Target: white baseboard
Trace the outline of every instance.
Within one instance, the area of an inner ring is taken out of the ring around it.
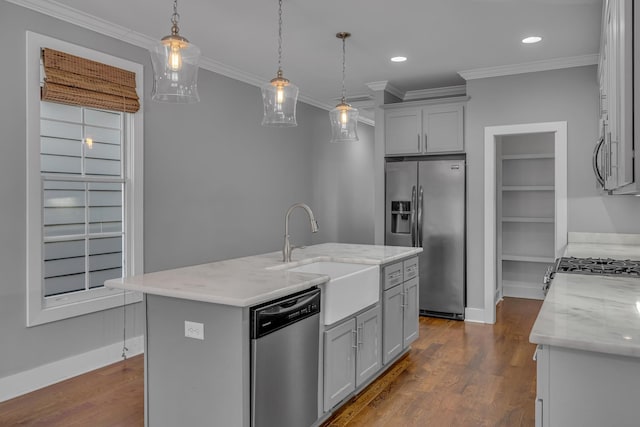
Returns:
[[[524,286],[520,286],[517,284],[510,285],[512,284],[503,283],[503,296],[506,297],[520,298],[542,300],[544,299],[544,294],[541,286],[530,287]]]
[[[121,360],[123,344],[119,342],[81,354],[77,355],[9,376],[0,379],[0,402],[2,402],[33,391],[102,367],[117,362]],[[126,343],[128,357],[144,353],[144,340],[142,335],[128,339]]]
[[[465,322],[481,323],[485,323],[484,310],[485,309],[471,308],[465,308]]]

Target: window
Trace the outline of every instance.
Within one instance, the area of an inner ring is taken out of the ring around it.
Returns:
[[[119,306],[124,303],[141,301],[141,294],[105,288],[105,280],[142,273],[142,112],[133,114],[40,101],[41,74],[40,51],[44,46],[135,72],[137,81],[142,77],[142,66],[103,54],[33,33],[28,33],[27,52],[27,202],[27,325],[31,326]],[[141,89],[141,80],[136,83]]]

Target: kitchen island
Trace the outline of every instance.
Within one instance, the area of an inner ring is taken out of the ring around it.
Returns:
[[[155,427],[180,425],[199,426],[238,426],[247,427],[251,425],[251,369],[250,308],[318,286],[326,284],[330,279],[327,275],[288,271],[293,268],[320,261],[372,265],[379,266],[382,273],[385,265],[397,265],[421,252],[421,248],[327,243],[294,250],[291,263],[282,263],[282,253],[277,252],[145,274],[128,278],[106,281],[106,285],[114,288],[138,291],[145,293],[146,314],[145,355],[145,425]],[[325,418],[331,413],[323,409],[322,390],[318,391],[318,420]],[[376,324],[376,352],[379,359],[381,351],[381,327]],[[369,382],[389,366],[381,364]],[[320,385],[323,377],[322,362],[318,373]],[[381,310],[382,298],[371,309]],[[415,322],[417,325],[417,302],[416,298]],[[317,340],[322,344],[321,329]]]
[[[548,293],[530,335],[530,341],[539,345],[536,353],[537,371],[536,426],[583,426],[638,426],[640,416],[640,277],[626,277],[579,274],[557,273],[553,279]],[[640,260],[640,238],[635,235],[617,235],[582,233],[571,233],[564,256]]]

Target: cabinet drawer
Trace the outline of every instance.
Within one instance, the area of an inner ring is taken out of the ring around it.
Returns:
[[[391,264],[384,267],[384,284],[383,289],[386,290],[399,284],[403,282],[403,262],[399,262],[397,263]]]
[[[406,281],[417,276],[418,274],[418,257],[414,257],[404,261],[403,264],[403,280]]]

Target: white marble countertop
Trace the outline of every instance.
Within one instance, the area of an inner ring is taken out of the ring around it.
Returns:
[[[423,248],[326,243],[295,250],[292,255],[292,263],[282,263],[282,252],[276,252],[156,272],[120,279],[107,280],[104,286],[177,298],[242,307],[248,307],[291,294],[327,282],[330,278],[325,275],[291,272],[285,269],[317,261],[345,262],[372,265],[385,264],[420,253]]]
[[[534,343],[627,356],[640,357],[640,278],[558,273],[554,278],[539,314],[530,334],[530,341]],[[574,236],[570,232],[569,241],[564,256],[585,257],[595,257],[640,260],[640,236],[626,235],[619,239],[614,235],[601,235],[590,233],[581,233]]]

